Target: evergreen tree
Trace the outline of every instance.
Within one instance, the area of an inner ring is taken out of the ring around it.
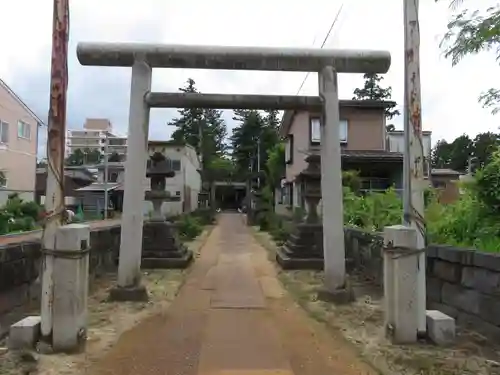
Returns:
[[[262,116],[260,112],[256,110],[234,110],[235,115],[234,119],[240,123],[234,130],[230,139],[232,150],[232,155],[237,171],[241,173],[255,172],[259,169],[257,152],[260,148],[260,170],[266,170],[266,164],[270,151],[279,141],[277,130],[279,125],[278,115],[278,111],[266,111],[266,116]]]
[[[379,83],[383,80],[383,77],[377,74],[364,74],[365,83],[363,88],[356,88],[353,93],[354,95],[353,100],[380,100],[378,101],[390,100],[392,95],[392,87],[382,88]],[[401,113],[395,108],[395,104],[386,108],[385,113],[387,118],[391,119]]]
[[[175,126],[176,128],[172,135],[172,139],[179,142],[185,143],[194,147],[196,151],[202,158],[204,168],[210,165],[210,158],[217,156],[221,157],[226,150],[225,139],[227,132],[226,124],[222,116],[222,111],[214,109],[192,108],[185,108],[178,111],[179,117],[173,119],[168,125]],[[179,89],[181,91],[185,93],[198,93],[194,80],[189,78],[185,86]],[[200,130],[202,139],[200,143]]]

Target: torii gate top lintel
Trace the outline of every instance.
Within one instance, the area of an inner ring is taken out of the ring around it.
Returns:
[[[181,68],[204,69],[243,70],[319,72],[326,66],[333,66],[338,73],[385,73],[390,69],[391,57],[389,51],[332,49],[304,48],[252,47],[237,47],[156,44],[136,43],[108,43],[80,42],[77,47],[77,58],[82,65],[131,67],[138,57],[145,60],[152,68]]]

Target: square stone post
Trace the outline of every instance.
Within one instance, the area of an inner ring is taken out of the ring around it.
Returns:
[[[81,224],[72,224],[60,227],[56,233],[56,249],[54,253],[54,286],[53,309],[53,332],[52,343],[54,351],[61,352],[73,352],[85,344],[87,325],[87,310],[89,265],[90,237],[90,226]]]
[[[332,66],[328,66],[318,73],[319,81],[319,95],[323,103],[321,134],[321,182],[323,237],[325,285],[328,292],[335,293],[345,288],[345,252],[343,218],[343,199],[341,165],[341,150],[339,132],[339,107],[337,73]]]
[[[122,220],[118,274],[118,287],[111,290],[110,298],[114,300],[147,300],[147,291],[140,284],[141,273],[140,269],[141,261],[143,225],[143,204],[145,197],[145,189],[144,180],[146,175],[147,157],[148,153],[147,149],[149,125],[149,108],[145,101],[145,95],[151,90],[152,68],[144,61],[136,60],[132,68],[128,134],[128,146],[125,167],[123,213]]]
[[[419,255],[417,248],[417,233],[416,229],[400,225],[395,225],[384,228],[384,288],[385,310],[385,326],[394,343],[399,344],[415,343],[417,341],[418,327],[417,290],[418,259]]]

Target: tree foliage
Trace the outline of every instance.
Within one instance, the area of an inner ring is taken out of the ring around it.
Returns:
[[[179,116],[171,121],[167,124],[176,127],[172,135],[172,139],[176,141],[185,143],[195,148],[197,153],[202,156],[203,164],[205,169],[210,163],[211,158],[222,156],[226,150],[225,139],[227,132],[226,124],[222,116],[222,111],[213,109],[193,108],[185,108],[178,111]],[[194,80],[189,77],[185,86],[178,89],[182,92],[187,93],[199,93]],[[200,127],[201,131],[201,144],[200,141]]]
[[[472,11],[468,9],[462,11],[455,14],[447,26],[448,30],[441,42],[441,46],[444,50],[445,56],[451,59],[453,66],[457,64],[464,58],[469,55],[476,54],[485,51],[495,51],[498,60],[500,57],[500,4],[483,10],[476,10]],[[493,114],[497,114],[500,109],[500,89],[495,88],[491,88],[479,95],[479,100],[485,108],[490,108]],[[463,2],[455,0],[450,2],[451,6],[455,8]]]
[[[77,166],[89,164],[97,164],[101,162],[104,157],[98,149],[92,149],[86,148],[84,149],[77,149],[72,152],[65,160],[65,164],[69,166]]]
[[[251,171],[255,172],[259,169],[258,162],[258,151],[260,148],[260,169],[268,172],[266,164],[270,152],[279,141],[278,132],[279,121],[278,118],[278,111],[266,111],[264,116],[257,110],[235,110],[234,120],[239,122],[239,125],[234,129],[230,140],[232,151],[232,158],[236,168],[239,173],[247,173]]]
[[[479,133],[473,140],[468,135],[464,134],[454,140],[451,144],[444,140],[438,141],[432,151],[432,165],[436,168],[450,168],[462,172],[467,171],[469,157],[474,157],[475,161],[476,167],[484,167],[488,162],[492,154],[500,144],[500,135],[492,132]]]
[[[392,87],[382,88],[380,84],[383,79],[383,77],[377,74],[365,74],[364,77],[365,80],[363,88],[356,88],[353,93],[354,95],[353,100],[380,100],[378,101],[390,100],[392,95]],[[396,116],[400,115],[400,111],[395,108],[395,104],[386,108],[385,113],[387,118],[391,119]]]
[[[275,188],[280,186],[281,179],[282,179],[285,173],[286,166],[285,161],[285,144],[281,142],[276,144],[275,144],[269,152],[268,158],[266,162],[267,178],[268,183],[271,188]]]
[[[116,152],[113,152],[108,158],[108,162],[121,162],[122,160],[122,156]]]

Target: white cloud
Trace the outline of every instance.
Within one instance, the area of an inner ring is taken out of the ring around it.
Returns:
[[[313,46],[319,47],[342,2],[338,0],[310,0],[304,3],[283,0],[242,2],[231,0],[138,0],[71,0],[71,31],[69,112],[74,114],[70,127],[81,126],[85,117],[109,117],[120,132],[126,132],[128,95],[130,71],[126,69],[95,68],[83,67],[76,62],[75,47],[77,41],[142,41],[168,43],[279,46]],[[442,57],[439,42],[451,13],[445,0],[438,4],[431,0],[421,0],[420,4],[422,97],[424,129],[433,131],[433,141],[443,138],[450,140],[463,133],[474,135],[478,132],[497,129],[496,118],[476,102],[481,91],[493,86],[500,86],[496,73],[497,65],[493,57],[487,54],[467,58],[456,67]],[[17,0],[0,2],[2,46],[2,58],[0,62],[0,76],[8,82],[14,81],[14,88],[25,87],[21,95],[28,91],[29,82],[23,82],[24,77],[42,76],[42,82],[49,83],[52,0]],[[403,105],[403,39],[402,0],[352,0],[344,2],[343,11],[325,48],[388,49],[392,55],[392,66],[383,83],[393,86],[393,99]],[[154,90],[177,90],[189,76],[195,79],[200,89],[205,92],[295,94],[304,77],[302,73],[247,72],[169,70],[156,70],[153,77]],[[164,126],[175,112],[155,110],[153,114],[150,136],[154,138],[167,137],[172,130]],[[340,75],[340,93],[342,98],[350,98],[354,88],[362,84],[361,75]],[[311,73],[301,93],[306,94],[317,94],[317,77]],[[29,100],[45,104],[48,98],[31,96]],[[485,7],[497,1],[483,0],[480,6]],[[402,117],[394,121],[398,126],[402,126]],[[47,96],[46,91],[41,90],[39,96]],[[473,7],[475,2],[464,1]],[[96,94],[100,94],[99,100],[95,100]]]

